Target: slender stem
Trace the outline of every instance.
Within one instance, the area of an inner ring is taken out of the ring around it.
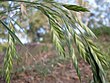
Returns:
[[[34,4],[40,4],[36,2],[25,1],[15,0],[0,0],[0,2],[10,1],[15,2],[21,2]]]

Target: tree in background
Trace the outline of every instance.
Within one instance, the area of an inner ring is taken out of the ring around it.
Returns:
[[[27,34],[31,41],[34,42],[35,42],[38,36],[38,38],[41,37],[37,35],[38,33],[36,32],[40,29],[38,28],[43,28],[43,26],[46,30],[47,32],[48,28],[49,28],[47,19],[45,15],[41,13],[42,12],[38,10],[37,12],[31,15],[30,14],[29,23],[29,29],[27,30]],[[34,12],[35,12],[35,11],[34,10]]]
[[[8,4],[8,6],[0,12],[0,18],[1,16],[0,22],[3,27],[7,30],[8,36],[8,45],[5,57],[4,56],[4,61],[3,74],[6,80],[6,83],[10,83],[10,78],[13,66],[13,59],[17,59],[15,44],[17,43],[22,44],[18,37],[17,38],[16,34],[18,30],[16,26],[19,26],[23,29],[21,30],[26,30],[29,28],[23,28],[23,27],[28,25],[29,20],[26,20],[29,18],[28,11],[32,11],[31,9],[35,8],[38,12],[38,10],[45,15],[48,19],[48,23],[50,28],[50,32],[52,37],[53,44],[56,46],[56,50],[60,53],[58,54],[61,55],[65,56],[65,49],[63,45],[64,41],[65,41],[69,51],[69,56],[70,56],[72,60],[78,76],[81,82],[81,80],[80,71],[78,65],[77,57],[75,54],[73,46],[73,42],[75,44],[81,57],[87,62],[88,62],[91,67],[91,69],[93,73],[93,79],[94,83],[106,83],[105,77],[105,73],[103,67],[103,66],[107,66],[106,60],[104,56],[93,42],[92,40],[87,37],[90,36],[96,38],[96,37],[93,32],[76,17],[73,12],[88,12],[89,10],[81,6],[76,5],[66,4],[50,1],[37,1],[33,0],[23,1],[13,0],[15,1],[9,0],[1,0],[0,2],[6,3],[4,2],[9,1],[11,2],[7,2]],[[3,18],[5,15],[6,17],[4,18],[8,20],[8,24]],[[82,30],[86,32],[87,34],[86,36],[82,31]],[[79,35],[76,31],[76,28],[80,33]],[[25,24],[22,25],[21,22],[24,22]],[[64,26],[61,25],[63,24]],[[27,22],[27,24],[25,23]]]

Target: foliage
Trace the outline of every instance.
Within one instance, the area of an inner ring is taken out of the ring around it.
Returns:
[[[106,35],[110,35],[110,28],[105,26],[102,26],[102,27],[90,29],[97,35],[95,36]]]
[[[98,34],[98,40],[95,40],[96,45],[101,48],[101,52],[102,50],[105,54],[107,62],[108,60],[109,66],[108,64],[109,67],[104,67],[105,71],[106,69],[107,74],[106,74],[108,82],[109,83],[110,81],[109,79],[110,75],[110,71],[109,73],[110,69],[110,39],[109,40],[110,35],[103,35],[103,30],[101,35],[101,32],[99,36]],[[108,27],[104,27],[102,28],[106,28]],[[101,29],[101,28],[100,27],[100,29]],[[94,31],[95,31],[95,30],[94,29]],[[99,29],[99,31],[100,31],[100,30]],[[105,38],[106,38],[106,39],[105,40]]]
[[[38,11],[32,16],[33,15],[29,16],[29,20],[30,28],[31,29],[27,30],[27,33],[31,40],[34,41],[36,39],[36,35],[38,28],[42,27],[48,23],[46,16],[40,11]],[[34,10],[33,12],[35,12]],[[42,19],[41,20],[41,18],[42,18]],[[44,26],[44,28],[45,28],[45,27]]]
[[[5,13],[2,10],[1,18],[3,15],[4,14],[9,14],[5,17],[9,19],[9,24],[14,24],[10,22],[12,21],[9,11],[10,12],[14,11],[11,9],[15,8],[16,11],[16,8],[16,3],[19,9],[20,6],[21,10],[21,11],[23,16],[27,16],[26,10],[32,8],[34,8],[41,11],[45,16],[47,16],[49,22],[52,38],[53,42],[56,47],[56,48],[60,55],[66,56],[64,47],[63,42],[66,41],[69,52],[69,54],[72,60],[78,76],[81,82],[81,80],[80,71],[78,65],[77,57],[75,54],[73,46],[73,44],[74,42],[77,47],[78,51],[83,59],[91,65],[91,68],[93,73],[93,77],[94,83],[106,83],[104,69],[103,70],[103,65],[107,66],[106,60],[103,55],[98,48],[94,45],[92,40],[91,40],[85,35],[84,34],[81,29],[87,33],[87,35],[91,36],[95,38],[97,38],[96,37],[92,31],[79,20],[73,12],[80,11],[80,12],[84,12],[88,11],[87,9],[80,6],[64,4],[51,1],[40,1],[34,2],[26,1],[10,0],[6,0],[4,1],[12,1],[14,2],[11,2],[15,4],[15,7],[11,6],[10,5],[10,9],[7,9]],[[7,26],[3,19],[0,19],[0,23],[7,29],[8,33],[8,43],[9,45],[7,49],[6,55],[4,59],[4,74],[7,83],[10,83],[10,78],[11,72],[13,65],[13,60],[16,53],[15,44],[15,42],[17,42],[21,43],[19,39],[15,34],[16,34],[14,31],[15,27],[11,28],[11,26]],[[77,34],[76,29],[81,33],[79,34]],[[62,24],[64,24],[64,27],[62,27]],[[4,0],[2,0],[0,2],[3,2]],[[62,22],[59,22],[59,18],[60,20]],[[74,11],[71,11],[72,10]],[[15,15],[16,17],[16,14]]]
[[[76,11],[79,12],[79,11],[88,12],[90,10],[86,10],[88,9],[81,7],[83,6],[71,5],[63,5],[64,7],[70,10]]]

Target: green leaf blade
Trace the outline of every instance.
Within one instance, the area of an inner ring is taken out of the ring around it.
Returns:
[[[81,6],[76,5],[72,5],[64,4],[62,5],[69,10],[74,10],[72,11],[81,12],[79,11],[84,12],[89,12],[89,10],[88,9]]]

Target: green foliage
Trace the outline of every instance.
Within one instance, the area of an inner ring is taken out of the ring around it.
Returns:
[[[56,47],[57,50],[60,56],[61,55],[66,56],[65,53],[65,48],[63,44],[65,40],[66,44],[67,42],[66,46],[68,47],[69,55],[71,56],[69,56],[72,60],[78,76],[79,76],[80,82],[81,80],[80,73],[78,65],[77,57],[75,54],[73,46],[72,46],[74,42],[77,47],[79,53],[82,58],[83,59],[90,64],[93,74],[93,79],[94,83],[106,83],[105,78],[105,73],[102,65],[107,66],[107,64],[104,56],[97,47],[97,46],[93,44],[92,40],[88,39],[88,37],[83,33],[81,29],[83,29],[87,34],[88,35],[92,37],[96,38],[96,37],[92,31],[86,26],[73,14],[71,10],[78,11],[78,12],[80,11],[84,12],[89,11],[85,8],[80,6],[72,5],[63,4],[55,2],[39,2],[21,1],[16,1],[16,0],[12,2],[18,3],[19,2],[23,2],[29,8],[33,7],[34,8],[41,11],[47,17],[49,21],[50,29],[52,37],[53,42]],[[14,30],[9,26],[9,27],[1,20],[0,19],[1,24],[8,30],[9,38],[8,37],[9,41],[8,40],[9,45],[4,61],[4,67],[6,82],[9,83],[10,83],[10,78],[11,72],[13,65],[13,59],[16,52],[15,45],[15,40],[21,43],[19,39],[15,34]],[[21,11],[22,10],[21,12],[26,12],[26,10],[25,5],[24,7],[22,3]],[[82,35],[76,34],[78,33],[74,30],[77,29],[80,33]],[[67,8],[69,10],[65,10],[63,7]],[[66,27],[62,27],[63,24]],[[8,1],[13,1],[11,0],[5,0]],[[11,16],[7,16],[7,18],[9,17]],[[21,14],[25,15],[24,13]],[[3,1],[3,0],[0,1],[0,2]],[[47,6],[50,5],[52,6]],[[60,20],[61,22],[58,21]],[[46,5],[47,4],[49,5]]]
[[[102,39],[105,38],[109,39],[110,36],[108,35],[104,35],[103,37],[103,33],[101,36],[100,34],[97,40],[96,39],[94,43],[96,43],[96,45],[101,49],[101,53],[102,51],[105,55],[106,61],[108,62],[108,66],[104,66],[105,72],[106,70],[106,75],[108,82],[109,83],[110,82],[109,77],[110,79],[110,71],[109,73],[110,69],[110,40],[107,41]]]
[[[0,53],[6,52],[5,51],[8,45],[6,44],[8,43],[3,43],[5,44],[0,44]]]
[[[5,29],[6,28],[9,32],[9,34],[10,34],[12,38],[16,39],[17,41],[18,42],[23,45],[21,41],[19,39],[15,34],[13,30],[12,32],[11,30],[1,19],[0,21],[3,25]],[[13,27],[13,26],[14,25],[10,26]]]
[[[13,67],[13,59],[15,57],[16,54],[16,48],[15,48],[15,39],[17,38],[18,39],[15,35],[14,32],[13,26],[11,22],[10,23],[9,27],[8,26],[6,26],[6,24],[1,21],[3,25],[8,29],[10,33],[9,33],[9,35],[8,35],[8,47],[7,48],[6,54],[4,58],[4,67],[3,68],[4,70],[3,71],[4,71],[4,75],[6,80],[6,83],[10,83],[11,76],[10,75],[11,75],[11,72]],[[13,33],[14,37],[12,36]],[[14,38],[15,36],[16,38]],[[9,28],[9,27],[11,27]],[[18,41],[18,40],[17,41]]]
[[[96,36],[106,35],[110,35],[110,28],[105,26],[103,26],[99,28],[94,28],[90,29],[96,34]]]
[[[34,15],[29,16],[29,19],[30,29],[28,30],[27,31],[28,36],[32,41],[36,39],[36,33],[38,29],[38,28],[42,27],[46,24],[48,23],[46,16],[42,13],[40,13],[42,12],[38,10],[35,14],[34,12]],[[42,18],[42,19],[41,20],[41,18]],[[45,28],[45,27],[44,26],[44,28]]]
[[[73,5],[64,4],[63,6],[68,9],[71,10],[78,12],[82,11],[83,12],[89,12],[89,10],[81,6]]]

